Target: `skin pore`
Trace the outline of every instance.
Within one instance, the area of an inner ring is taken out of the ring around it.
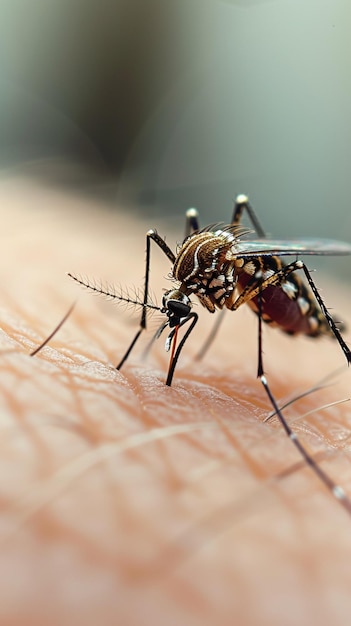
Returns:
[[[168,358],[163,349],[165,335],[153,346],[146,362],[140,356],[162,318],[156,313],[150,319],[150,332],[139,344],[120,373],[114,369],[137,329],[138,315],[85,293],[64,275],[68,271],[128,286],[142,286],[146,230],[156,226],[121,212],[113,214],[93,201],[46,188],[26,179],[12,177],[0,181],[2,214],[1,321],[1,439],[0,616],[6,624],[150,624],[163,626],[183,624],[230,624],[261,625],[343,624],[350,611],[350,580],[351,518],[304,464],[276,421],[263,422],[272,409],[257,378],[257,323],[249,309],[228,314],[213,347],[202,363],[193,359],[215,318],[196,306],[201,320],[185,348],[171,388],[164,386]],[[349,396],[350,373],[335,341],[294,339],[264,327],[264,361],[267,378],[280,405],[312,387],[337,369],[341,370],[327,387],[292,404],[284,413],[304,443],[331,476],[351,495],[349,452],[351,409],[349,403],[319,408]],[[156,251],[152,250],[153,291],[160,303],[171,264]],[[71,316],[46,348],[33,358],[28,354],[50,333],[74,300],[78,300]],[[338,289],[328,284],[322,295],[347,321],[348,301]]]

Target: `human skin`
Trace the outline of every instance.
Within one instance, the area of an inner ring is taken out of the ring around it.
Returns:
[[[277,422],[263,422],[272,409],[256,376],[256,318],[248,309],[228,314],[211,351],[201,363],[192,359],[215,319],[197,306],[201,320],[184,350],[171,388],[164,386],[167,364],[163,338],[156,343],[145,362],[140,357],[150,335],[140,342],[120,373],[114,368],[136,331],[138,316],[86,294],[64,274],[68,271],[127,285],[142,285],[146,229],[157,226],[120,213],[112,213],[92,201],[12,177],[0,181],[3,265],[0,269],[1,371],[0,415],[1,421],[0,616],[3,624],[150,624],[163,626],[209,624],[279,625],[344,624],[351,610],[351,517],[304,464]],[[267,378],[280,404],[317,384],[337,368],[344,370],[330,386],[297,401],[283,413],[326,472],[351,495],[349,452],[351,411],[349,402],[322,409],[326,404],[349,397],[350,373],[335,341],[291,338],[265,328],[264,347]],[[153,250],[154,290],[160,302],[163,288],[169,288],[169,262]],[[34,357],[28,355],[46,337],[75,299],[79,299],[72,314],[47,347]],[[348,300],[333,285],[322,293],[337,311],[348,312]],[[156,330],[160,315],[150,319],[150,328]]]

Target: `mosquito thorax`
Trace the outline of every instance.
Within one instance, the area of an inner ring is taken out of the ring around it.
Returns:
[[[239,262],[242,266],[242,260],[238,258],[240,240],[235,233],[235,227],[230,228],[218,229],[212,231],[199,231],[190,236],[184,241],[179,250],[173,266],[173,277],[182,283],[182,288],[189,293],[194,293],[199,299],[202,305],[213,313],[216,307],[221,308],[230,304],[233,297],[236,279],[235,269]]]
[[[169,326],[172,327],[177,326],[182,318],[186,318],[189,314],[191,309],[192,304],[188,296],[178,289],[172,289],[164,293],[162,301],[163,306],[162,311],[168,315],[169,319]]]

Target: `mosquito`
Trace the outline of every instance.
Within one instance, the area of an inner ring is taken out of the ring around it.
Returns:
[[[351,255],[351,244],[325,239],[312,239],[289,241],[268,239],[247,197],[241,194],[236,198],[231,223],[227,225],[213,224],[201,229],[197,209],[189,209],[186,214],[186,229],[184,242],[173,252],[164,239],[153,229],[146,233],[146,264],[143,298],[130,297],[128,293],[116,292],[69,274],[74,280],[90,290],[125,303],[141,307],[140,327],[116,369],[121,369],[147,325],[147,314],[150,309],[158,310],[165,316],[165,320],[154,336],[158,339],[165,329],[169,329],[165,347],[170,354],[166,385],[171,386],[178,359],[185,343],[198,321],[198,314],[192,310],[192,296],[196,296],[204,308],[211,313],[224,310],[235,311],[246,303],[258,317],[258,361],[257,374],[281,425],[305,462],[333,495],[351,515],[351,502],[343,488],[335,483],[321,468],[303,445],[286,420],[271,390],[264,372],[262,352],[262,322],[269,324],[290,335],[303,334],[313,338],[324,336],[335,337],[349,365],[351,361],[351,351],[341,334],[342,326],[335,321],[329,312],[319,292],[305,263],[300,259],[300,255]],[[150,301],[149,289],[151,242],[156,244],[172,264],[171,278],[175,285],[164,293],[161,308]],[[253,232],[244,229],[241,222],[245,211],[257,235],[256,240],[244,239]],[[186,331],[177,346],[179,328],[186,326]],[[285,264],[281,258],[290,256],[296,259]]]

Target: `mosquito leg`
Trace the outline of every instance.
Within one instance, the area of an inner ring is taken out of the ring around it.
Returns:
[[[298,269],[302,269],[305,275],[313,293],[317,302],[325,317],[330,328],[344,353],[349,365],[351,362],[351,351],[349,347],[344,340],[341,334],[327,308],[315,284],[307,267],[302,261],[297,261],[300,265]]]
[[[263,369],[262,346],[262,304],[260,296],[262,289],[259,290],[258,296],[258,375],[273,408],[275,413],[285,432],[303,459],[306,463],[332,494],[341,504],[351,516],[351,501],[341,486],[337,485],[322,469],[309,453],[301,442],[297,435],[290,427],[281,410],[278,405],[276,400],[270,388]],[[289,266],[284,267],[281,271],[286,275],[300,268],[301,261],[297,261]]]
[[[126,352],[116,367],[116,370],[120,370],[125,362],[129,356],[137,341],[145,327],[140,327],[135,336],[132,342],[129,346]]]
[[[186,238],[195,232],[199,230],[199,219],[198,221],[199,214],[196,208],[189,208],[186,212],[185,236],[185,238]]]
[[[262,304],[261,293],[259,293],[258,298],[258,360],[257,377],[260,378],[264,374],[263,363],[263,358],[262,335]]]
[[[277,404],[268,384],[268,382],[263,373],[260,377],[261,382],[274,409],[275,413],[281,424],[286,434],[292,442],[306,463],[332,494],[341,504],[351,516],[351,501],[341,486],[337,485],[322,469],[316,462],[300,441],[297,435],[290,427]]]
[[[166,381],[166,386],[171,386],[172,381],[175,369],[181,352],[183,348],[185,343],[195,326],[198,320],[198,314],[192,311],[187,317],[182,320],[180,324],[176,328],[178,329],[186,323],[191,319],[193,319],[191,323],[178,346],[173,358],[170,363]],[[172,339],[175,332],[175,329],[173,329],[170,335]]]
[[[278,405],[276,400],[270,388],[266,377],[264,374],[262,352],[262,305],[261,298],[262,284],[258,294],[258,376],[263,386],[273,408],[275,413],[285,432],[303,459],[306,463],[332,494],[342,505],[351,516],[351,501],[341,486],[337,485],[321,468],[303,445],[295,432],[290,427],[281,410]],[[298,261],[288,266],[284,267],[282,271],[285,276],[295,270],[300,268],[295,265],[302,263]]]
[[[258,278],[257,279],[255,275],[251,280],[232,304],[230,308],[231,311],[235,311],[241,306],[256,297],[266,289],[270,285],[279,285],[286,275],[294,271],[295,271],[296,267],[290,269],[290,266],[285,266],[285,267],[277,271],[266,279],[262,280],[262,277]],[[285,271],[289,268],[288,272]]]
[[[239,194],[236,199],[234,206],[232,219],[231,223],[234,225],[240,225],[243,212],[246,211],[251,222],[258,236],[262,238],[266,238],[266,234],[262,226],[259,221],[257,216],[249,202],[248,197],[243,194]]]
[[[142,310],[139,329],[123,357],[116,367],[119,371],[129,356],[137,341],[142,333],[146,328],[146,324],[149,293],[150,258],[151,246],[151,241],[154,241],[161,249],[171,262],[173,264],[175,260],[175,256],[164,240],[160,237],[156,231],[151,230],[146,233],[146,251],[145,274],[143,305]]]

